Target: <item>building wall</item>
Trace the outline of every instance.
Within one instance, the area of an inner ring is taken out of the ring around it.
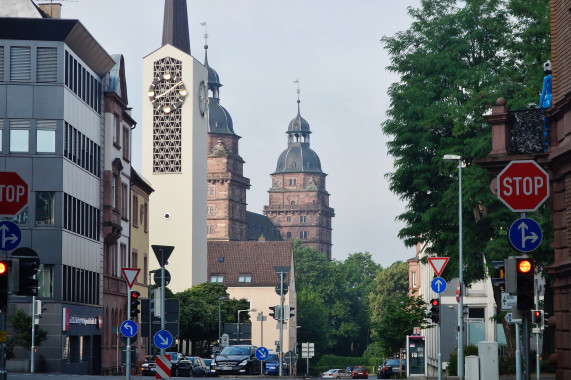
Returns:
[[[188,93],[181,109],[182,125],[178,147],[180,154],[181,172],[154,172],[153,131],[153,107],[145,89],[143,95],[143,175],[151,184],[155,190],[151,197],[149,211],[150,245],[169,245],[175,248],[168,262],[172,280],[169,286],[174,292],[182,291],[206,280],[206,185],[206,163],[207,119],[200,115],[198,101],[198,84],[207,79],[207,69],[191,56],[169,45],[165,45],[143,59],[143,88],[148,90],[154,78],[154,63],[165,57],[170,57],[182,62],[182,78]],[[158,269],[158,262],[151,260],[150,269]]]

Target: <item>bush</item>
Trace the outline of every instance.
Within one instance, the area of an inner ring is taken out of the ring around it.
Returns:
[[[446,369],[448,377],[449,376],[457,376],[457,351],[455,351],[450,354],[449,364],[448,362],[447,371]],[[478,354],[478,350],[477,346],[474,345],[464,346],[464,357],[473,355],[477,356]]]

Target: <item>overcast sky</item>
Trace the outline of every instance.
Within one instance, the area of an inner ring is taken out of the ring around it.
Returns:
[[[297,79],[300,84],[301,114],[308,122],[312,131],[311,148],[320,156],[323,171],[328,174],[326,184],[336,216],[332,220],[333,259],[344,260],[352,252],[370,252],[375,261],[385,267],[398,260],[406,260],[414,256],[415,248],[407,248],[397,236],[402,224],[395,221],[395,217],[404,211],[405,205],[389,189],[383,174],[393,171],[393,159],[387,154],[386,141],[380,127],[389,104],[387,88],[399,78],[384,70],[390,59],[380,40],[383,35],[392,35],[409,27],[411,20],[407,13],[407,6],[417,7],[421,0],[187,0],[192,56],[204,62],[204,27],[200,23],[207,22],[209,63],[218,73],[223,86],[220,91],[221,103],[232,115],[235,132],[241,137],[239,149],[245,161],[244,173],[251,181],[251,188],[247,193],[248,211],[260,213],[268,202],[267,190],[271,187],[270,174],[275,170],[278,157],[287,145],[286,131],[289,123],[297,114]],[[133,166],[141,172],[141,130],[149,126],[142,125],[141,104],[143,96],[142,58],[161,47],[164,0],[63,0],[62,17],[80,20],[110,55],[120,53],[125,56],[129,104],[138,123],[133,140]]]

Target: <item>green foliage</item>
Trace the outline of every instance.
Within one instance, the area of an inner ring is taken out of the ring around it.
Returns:
[[[447,375],[450,376],[457,376],[457,371],[458,371],[457,367],[458,361],[457,355],[457,351],[455,351],[450,354],[449,364],[448,362],[447,371]],[[468,346],[464,346],[464,357],[471,356],[473,355],[478,356],[478,347],[474,345],[470,345]]]
[[[14,357],[14,348],[18,346],[28,350],[30,350],[32,343],[32,317],[27,315],[24,311],[18,309],[15,313],[8,318],[8,326],[12,327],[13,331],[8,337],[6,344],[6,358],[10,359]],[[40,346],[42,342],[47,339],[47,332],[36,325],[35,328],[35,334],[34,343],[36,346]]]

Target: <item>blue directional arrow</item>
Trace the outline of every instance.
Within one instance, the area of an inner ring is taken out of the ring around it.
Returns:
[[[167,348],[171,346],[173,342],[173,338],[172,334],[168,331],[166,330],[162,330],[157,332],[154,336],[154,343],[159,349],[163,349]]]
[[[0,221],[0,250],[6,251],[10,251],[18,247],[21,241],[21,231],[17,224],[10,221]]]
[[[263,347],[259,347],[256,351],[255,354],[257,359],[261,361],[265,361],[268,357],[269,356],[269,352],[267,348]]]
[[[138,326],[137,325],[134,321],[130,320],[126,320],[121,324],[120,329],[122,334],[126,337],[132,337],[136,334],[138,330]]]
[[[520,218],[512,224],[509,230],[509,240],[513,247],[519,251],[524,252],[530,252],[536,249],[540,244],[542,240],[542,233],[541,228],[537,222],[528,218]]]
[[[432,280],[431,285],[432,290],[436,293],[441,293],[445,290],[447,285],[446,281],[442,278],[441,277],[437,277]]]

